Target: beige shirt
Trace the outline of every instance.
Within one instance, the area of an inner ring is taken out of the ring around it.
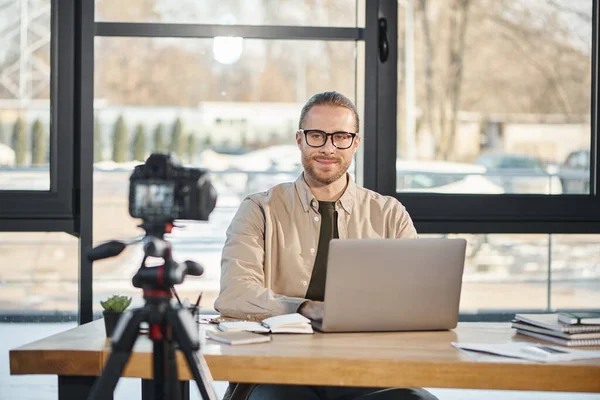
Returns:
[[[224,316],[252,320],[259,320],[272,316],[296,312],[300,304],[304,302],[311,276],[318,246],[321,219],[318,210],[318,202],[301,174],[295,182],[276,185],[268,191],[248,196],[242,202],[228,229],[221,262],[221,286],[219,295],[215,302],[215,309]],[[373,191],[357,186],[348,175],[348,184],[345,191],[335,206],[338,213],[339,238],[416,238],[417,234],[412,221],[404,206],[396,198],[381,195]]]

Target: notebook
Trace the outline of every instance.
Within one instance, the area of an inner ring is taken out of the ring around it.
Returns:
[[[562,312],[558,314],[558,321],[568,324],[576,324],[593,325],[600,324],[600,313],[596,312]]]
[[[231,345],[259,343],[269,342],[271,339],[271,337],[267,335],[262,335],[250,332],[242,331],[223,332],[217,331],[208,330],[206,333],[207,337],[212,340]]]
[[[558,321],[557,314],[516,314],[514,319],[527,323],[551,330],[568,333],[583,333],[600,332],[600,325],[571,325],[562,323]]]
[[[514,320],[511,327],[515,329],[524,330],[528,331],[562,338],[567,339],[600,339],[600,332],[580,333],[570,333],[559,331],[552,330],[539,327]]]
[[[571,347],[574,346],[600,346],[600,338],[596,339],[566,339],[547,335],[529,331],[517,329],[517,333],[528,336],[544,340],[562,345]]]
[[[224,332],[241,331],[246,331],[262,333],[314,333],[309,319],[298,313],[270,317],[259,322],[247,321],[232,321],[219,323],[218,328],[219,330]]]

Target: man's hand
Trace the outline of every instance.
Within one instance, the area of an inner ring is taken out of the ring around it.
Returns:
[[[324,307],[324,303],[320,301],[315,301],[309,300],[301,304],[302,305],[298,309],[298,313],[312,320],[318,321],[322,321],[323,317]]]

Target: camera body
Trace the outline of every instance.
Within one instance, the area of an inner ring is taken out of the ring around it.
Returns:
[[[129,214],[135,218],[140,218],[146,222],[169,222],[177,219],[207,221],[210,214],[215,208],[217,196],[216,191],[209,178],[207,169],[183,168],[175,156],[166,154],[152,153],[144,164],[136,166],[130,177],[129,196]]]

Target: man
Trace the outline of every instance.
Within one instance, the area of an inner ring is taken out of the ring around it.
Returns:
[[[222,315],[241,319],[260,320],[271,316],[298,312],[313,320],[322,320],[328,244],[332,238],[416,238],[417,234],[411,219],[405,209],[395,198],[384,196],[356,185],[347,172],[362,138],[358,135],[359,119],[355,106],[348,98],[336,92],[323,92],[313,96],[302,109],[296,139],[301,154],[303,173],[295,182],[277,185],[266,192],[252,195],[243,200],[228,229],[222,256],[221,289],[214,306]],[[398,399],[434,399],[427,391],[404,389],[382,390],[363,388],[231,384],[225,397],[257,399],[360,399],[368,395],[369,400]]]

